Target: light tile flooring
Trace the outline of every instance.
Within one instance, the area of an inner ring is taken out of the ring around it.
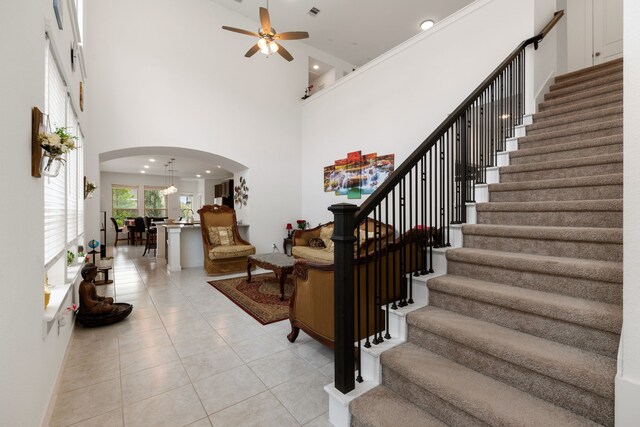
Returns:
[[[134,311],[124,322],[103,328],[87,329],[76,326],[64,369],[50,426],[291,426],[328,426],[328,401],[323,387],[333,381],[333,353],[302,332],[293,345],[285,338],[290,329],[288,321],[262,326],[206,282],[210,280],[200,267],[167,274],[162,263],[149,256],[141,257],[142,249],[124,246],[113,251],[116,301],[133,303]],[[113,296],[114,287],[98,287],[98,294]]]

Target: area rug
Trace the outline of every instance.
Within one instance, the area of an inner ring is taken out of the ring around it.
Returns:
[[[253,317],[263,325],[280,321],[289,318],[289,304],[290,298],[293,292],[293,282],[290,276],[287,277],[285,283],[285,294],[284,301],[280,301],[279,296],[279,281],[272,272],[267,274],[252,275],[251,283],[248,283],[246,276],[235,278],[207,282],[212,286],[221,292],[242,309]]]

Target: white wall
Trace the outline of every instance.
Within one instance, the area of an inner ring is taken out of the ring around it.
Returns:
[[[186,0],[178,2],[171,0],[114,0],[102,2],[85,2],[86,46],[92,53],[87,59],[92,88],[87,94],[88,109],[91,113],[91,136],[96,143],[86,162],[96,162],[100,152],[140,146],[184,147],[215,153],[243,164],[251,170],[250,218],[252,241],[260,252],[270,251],[272,242],[281,237],[281,223],[299,214],[301,186],[296,166],[300,157],[300,99],[307,85],[308,56],[330,63],[340,62],[302,43],[284,42],[296,60],[289,63],[277,55],[267,58],[259,54],[248,60],[244,54],[254,41],[248,37],[222,30],[222,24],[251,29],[258,24],[208,0]],[[98,229],[96,204],[88,206],[88,233]]]
[[[43,244],[43,179],[31,177],[31,107],[44,108],[46,42],[45,35],[45,22],[50,22],[53,42],[61,47],[63,72],[67,77],[73,97],[77,95],[79,71],[72,74],[68,60],[68,48],[72,37],[68,9],[64,10],[66,26],[64,32],[57,29],[50,1],[3,0],[0,4],[0,54],[3,64],[0,68],[0,121],[3,131],[3,146],[6,152],[0,159],[0,177],[7,185],[3,192],[5,199],[19,203],[19,208],[13,203],[3,203],[0,209],[0,217],[5,225],[0,252],[0,287],[5,303],[0,311],[1,362],[0,367],[0,426],[36,426],[42,423],[53,392],[72,326],[63,327],[60,337],[54,329],[44,340],[42,336],[44,261]]]
[[[305,101],[302,116],[302,216],[313,224],[330,220],[331,216],[327,209],[331,204],[343,202],[359,202],[323,192],[323,167],[332,164],[337,159],[344,158],[348,152],[360,150],[364,153],[395,154],[396,165],[400,164],[493,69],[523,40],[532,36],[541,29],[534,17],[534,0],[514,2],[507,0],[481,0],[437,24],[430,30],[411,39]],[[540,3],[555,5],[555,1],[545,1]],[[552,17],[547,15],[544,24]]]
[[[638,214],[640,207],[640,170],[635,163],[640,159],[640,146],[636,143],[640,138],[640,83],[640,28],[637,24],[640,19],[640,3],[635,0],[625,0],[624,5],[624,133],[624,227],[623,330],[620,348],[618,375],[616,382],[616,425],[623,427],[637,426],[640,418],[640,268],[638,261],[640,250],[640,218]]]

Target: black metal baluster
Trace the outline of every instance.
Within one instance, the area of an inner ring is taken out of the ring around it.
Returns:
[[[389,290],[390,282],[390,272],[389,259],[392,255],[393,252],[390,249],[389,234],[390,234],[388,226],[389,218],[389,198],[388,195],[385,199],[385,219],[383,223],[385,228],[384,230],[385,234],[385,273],[386,295],[385,305],[386,309],[385,311],[386,325],[386,333],[384,337],[386,340],[391,339],[391,336],[389,332],[389,327],[390,289]]]
[[[371,297],[370,294],[369,261],[369,250],[370,242],[365,245],[364,252],[364,261],[365,283],[365,341],[364,348],[370,348],[371,344],[369,339],[370,335],[369,327],[370,323],[369,302]],[[365,230],[365,237],[369,235],[368,231],[369,229],[369,219],[365,218],[364,224]]]
[[[403,177],[399,184],[400,184],[400,192],[399,196],[400,200],[400,210],[399,214],[400,228],[400,284],[403,288],[402,293],[403,296],[399,304],[400,308],[407,305],[407,294],[408,290],[407,283],[406,260],[406,253],[405,249],[406,239],[405,233],[406,223],[406,184],[405,177]]]
[[[399,297],[398,286],[398,282],[396,262],[397,250],[396,238],[394,233],[393,240],[393,261],[392,266],[393,270],[392,274],[393,280],[393,298],[392,309],[397,310],[397,301]],[[396,186],[392,191],[392,232],[395,233],[396,227]]]
[[[427,162],[426,164],[427,154],[425,153],[422,158],[421,163],[421,201],[420,206],[422,219],[421,221],[422,225],[421,244],[422,251],[421,253],[422,257],[421,262],[422,264],[420,274],[425,276],[428,272],[427,259],[428,259],[427,248],[427,241],[425,231],[426,231],[427,215]]]
[[[356,285],[357,292],[356,296],[357,300],[356,302],[357,312],[356,326],[357,346],[358,349],[357,354],[357,374],[356,381],[362,384],[363,380],[361,373],[361,367],[362,339],[361,334],[362,328],[361,321],[362,317],[361,314],[362,310],[361,289],[362,284],[361,281],[360,256],[361,245],[360,244],[360,235],[361,231],[358,225],[357,231],[356,246],[356,257],[357,261],[355,261],[356,280],[357,286]]]

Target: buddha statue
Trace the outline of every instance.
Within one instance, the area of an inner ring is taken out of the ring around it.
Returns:
[[[79,286],[79,302],[80,300],[79,313],[82,315],[98,315],[110,313],[113,311],[114,298],[98,296],[94,282],[98,272],[97,266],[91,263],[87,263],[81,270],[81,275],[83,279]]]
[[[104,326],[118,322],[126,318],[131,312],[133,308],[132,304],[122,303],[115,303],[113,298],[109,297],[99,296],[96,290],[96,286],[94,282],[98,272],[98,267],[91,263],[86,263],[81,270],[81,275],[83,279],[79,286],[79,309],[76,317],[76,321],[86,327]]]

